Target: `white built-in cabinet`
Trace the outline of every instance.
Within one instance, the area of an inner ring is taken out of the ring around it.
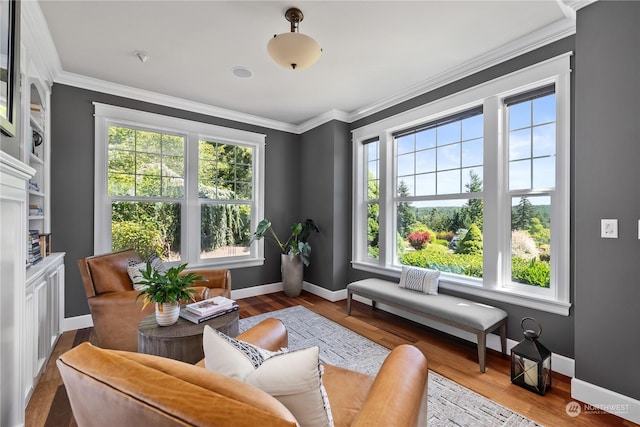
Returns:
[[[25,294],[24,327],[24,366],[23,391],[25,402],[29,400],[39,377],[45,369],[45,365],[61,333],[61,326],[63,314],[61,310],[64,293],[64,253],[53,253],[37,264],[31,267],[27,271]]]
[[[8,143],[0,145],[5,151],[0,150],[0,391],[0,426],[25,426],[25,409],[59,337],[64,316],[64,300],[65,286],[64,253],[54,252],[29,267],[27,262],[28,230],[36,230],[43,234],[51,232],[50,133],[50,112],[51,78],[43,59],[38,37],[39,27],[31,25],[39,11],[37,2],[22,2],[21,32],[19,113],[17,118],[16,137]],[[34,141],[34,131],[39,135]]]

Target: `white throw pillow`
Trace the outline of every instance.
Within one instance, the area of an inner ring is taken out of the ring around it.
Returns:
[[[435,270],[403,266],[400,280],[399,287],[417,291],[432,295],[438,295],[438,285],[440,273],[439,271]]]
[[[294,416],[301,427],[333,427],[333,422],[328,399],[322,381],[322,368],[319,362],[319,347],[315,347],[291,352],[270,352],[245,342],[231,338],[206,325],[203,332],[203,346],[205,357],[205,368],[238,379],[266,392],[281,402]]]
[[[134,290],[139,291],[144,290],[147,286],[140,283],[145,280],[142,275],[141,270],[146,270],[147,262],[151,262],[151,269],[162,273],[166,273],[167,267],[160,258],[155,255],[151,255],[148,259],[148,261],[140,262],[136,260],[129,260],[129,265],[127,269],[128,273],[133,285]]]

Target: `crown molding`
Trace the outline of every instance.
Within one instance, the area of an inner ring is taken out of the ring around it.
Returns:
[[[433,90],[504,62],[571,35],[575,34],[576,28],[574,19],[565,18],[547,26],[536,32],[509,43],[500,48],[481,56],[458,67],[454,67],[431,78],[412,86],[397,94],[351,112],[348,119],[350,123],[396,105]]]
[[[596,2],[598,0],[558,0],[560,1],[575,11],[577,11],[587,6]]]
[[[193,112],[253,125],[287,132],[296,133],[298,126],[290,124],[214,106],[132,87],[63,71],[56,76],[54,82],[123,97]]]
[[[37,1],[23,1],[24,21],[32,39],[28,47],[35,50],[42,64],[39,70],[48,82],[54,82],[179,109],[295,134],[301,134],[332,120],[337,120],[350,123],[396,105],[443,86],[521,55],[568,36],[575,34],[575,15],[567,8],[577,10],[597,0],[557,0],[566,18],[558,21],[540,30],[512,42],[462,65],[448,70],[408,88],[394,95],[349,112],[333,109],[310,119],[298,125],[269,119],[236,111],[106,81],[64,71],[43,15]]]
[[[330,121],[335,120],[341,121],[345,122],[350,123],[350,114],[346,112],[337,109],[333,109],[308,120],[297,126],[296,133],[301,134]]]
[[[62,66],[44,16],[37,1],[21,1],[21,16],[22,24],[21,28],[22,36],[22,42],[26,48],[29,55],[33,60],[31,62],[42,79],[47,82],[50,87],[56,77],[62,70]]]

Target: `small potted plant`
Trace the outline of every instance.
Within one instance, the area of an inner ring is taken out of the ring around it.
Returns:
[[[176,323],[178,319],[180,307],[180,301],[194,301],[194,296],[195,290],[191,287],[197,280],[206,280],[204,277],[191,273],[182,274],[187,265],[186,263],[178,266],[169,268],[165,273],[152,268],[151,263],[147,262],[146,269],[140,271],[144,280],[139,281],[140,285],[145,286],[136,297],[136,302],[141,296],[144,300],[144,307],[151,302],[156,304],[155,310],[156,320],[160,326],[167,326]]]
[[[259,222],[255,232],[252,237],[253,240],[258,240],[264,237],[272,239],[278,246],[281,252],[282,274],[282,278],[284,291],[287,296],[298,296],[302,290],[303,276],[303,267],[310,265],[311,245],[307,242],[312,232],[319,233],[319,229],[313,219],[307,219],[303,222],[295,223],[291,226],[291,233],[287,240],[283,241],[278,237],[273,229],[270,221],[266,218]]]

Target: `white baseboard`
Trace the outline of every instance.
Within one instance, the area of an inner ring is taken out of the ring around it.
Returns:
[[[61,328],[62,332],[92,327],[93,323],[91,315],[87,314],[88,315],[76,316],[77,317],[64,318],[62,322]]]
[[[283,290],[282,282],[275,283],[255,286],[231,291],[231,299],[239,299],[262,295],[265,295],[270,293],[279,292]]]
[[[347,298],[347,290],[345,289],[340,290],[336,291],[331,291],[325,288],[313,284],[305,281],[303,284],[303,289],[311,293],[321,297],[331,302],[339,301]]]
[[[477,335],[420,316],[415,314],[406,312],[400,309],[377,302],[376,307],[380,309],[429,327],[477,344]],[[552,370],[566,376],[573,378],[575,374],[574,360],[565,356],[552,353]],[[486,348],[501,352],[501,344],[499,336],[492,333],[487,336]],[[353,295],[353,299],[371,306],[371,300],[357,295]],[[510,354],[511,350],[518,342],[507,338],[507,354]]]
[[[584,381],[574,377],[571,382],[571,394],[572,398],[584,403],[580,408],[582,412],[597,413],[607,412],[640,425],[640,401],[618,393]]]

